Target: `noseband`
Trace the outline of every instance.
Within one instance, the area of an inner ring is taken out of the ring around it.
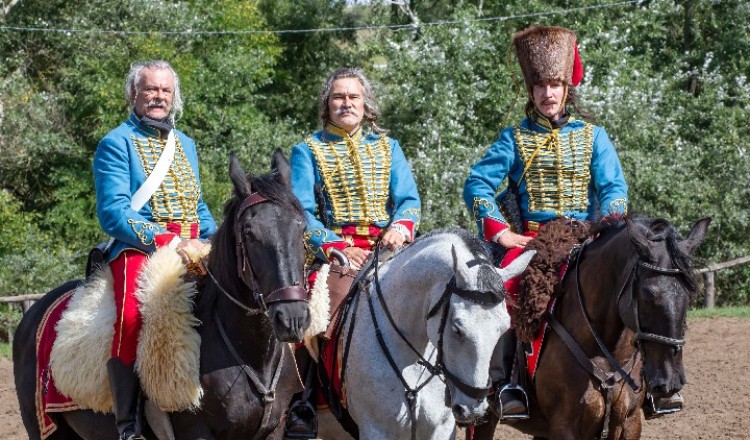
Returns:
[[[641,267],[650,271],[666,276],[675,276],[684,275],[683,270],[676,268],[666,268],[650,264],[637,257],[634,264],[631,263],[632,268],[622,287],[619,292],[617,302],[619,307],[620,302],[628,284],[631,283],[631,299],[632,307],[630,309],[635,327],[634,329],[635,335],[632,343],[642,349],[640,341],[645,340],[672,346],[679,352],[685,343],[684,337],[679,339],[642,331],[640,323],[638,300],[636,289],[637,269]]]
[[[265,196],[257,192],[253,192],[243,200],[238,209],[234,221],[234,230],[236,245],[237,274],[246,286],[250,288],[256,303],[260,307],[248,307],[235,298],[221,286],[209,270],[208,273],[221,292],[225,294],[230,300],[244,310],[250,315],[253,314],[266,313],[268,304],[281,301],[295,301],[302,300],[307,301],[307,292],[305,288],[297,285],[281,287],[267,294],[261,293],[258,285],[257,278],[254,274],[243,239],[242,226],[240,220],[245,211],[253,206],[270,201]]]
[[[616,302],[620,318],[627,328],[627,322],[634,322],[635,329],[631,328],[634,332],[633,344],[638,348],[634,354],[643,352],[644,348],[640,341],[645,340],[673,346],[678,352],[685,343],[684,339],[678,339],[642,331],[640,324],[638,305],[638,298],[635,280],[639,267],[668,276],[685,275],[682,270],[675,268],[664,268],[646,262],[636,255],[627,264],[627,275],[618,293]],[[578,249],[575,258],[576,280],[576,288],[579,305],[585,321],[594,340],[616,373],[610,374],[603,373],[594,363],[587,359],[579,347],[567,332],[551,314],[547,316],[554,329],[575,356],[579,363],[591,373],[599,379],[604,387],[610,387],[620,379],[625,380],[634,391],[640,390],[630,375],[620,365],[595,331],[586,312],[581,291],[580,274],[580,262],[585,246],[593,240],[588,238]],[[624,298],[629,299],[632,306],[624,311],[621,302]],[[624,297],[629,285],[630,298]],[[628,320],[628,312],[632,316],[633,320]]]
[[[492,292],[465,290],[457,287],[455,275],[449,280],[441,297],[426,315],[427,321],[434,316],[442,309],[441,321],[439,328],[438,354],[434,365],[424,358],[421,354],[408,340],[397,326],[386,303],[380,286],[378,272],[378,263],[379,247],[375,252],[373,265],[374,269],[373,283],[380,304],[392,328],[418,358],[418,363],[431,373],[430,377],[421,384],[413,388],[407,383],[394,359],[383,338],[375,313],[372,294],[368,296],[368,303],[378,343],[392,369],[404,387],[411,420],[411,439],[416,440],[416,401],[417,393],[435,377],[443,376],[457,388],[470,397],[480,400],[485,398],[489,393],[492,381],[488,377],[488,383],[486,387],[475,387],[464,382],[447,368],[443,361],[443,335],[447,320],[450,304],[450,297],[455,294],[474,303],[483,304],[497,304],[503,300],[502,296]]]

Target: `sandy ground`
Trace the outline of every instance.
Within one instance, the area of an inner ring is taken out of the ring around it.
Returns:
[[[654,420],[645,423],[642,438],[653,440],[682,439],[750,439],[750,326],[750,320],[728,319],[703,319],[690,322],[684,356],[688,383],[683,391],[687,407],[680,413]],[[12,363],[6,359],[0,359],[0,440],[27,440],[19,413],[12,372]],[[500,426],[496,432],[495,440],[530,439],[507,426]]]

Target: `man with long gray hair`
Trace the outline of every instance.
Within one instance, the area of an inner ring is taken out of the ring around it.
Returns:
[[[121,440],[142,439],[140,420],[138,416],[140,384],[134,369],[137,343],[141,327],[141,316],[137,297],[138,277],[149,255],[161,246],[202,248],[202,242],[215,232],[216,225],[201,195],[196,147],[193,140],[174,128],[175,118],[183,111],[178,75],[167,61],[147,61],[132,64],[125,83],[125,96],[131,111],[127,120],[109,133],[100,141],[95,154],[93,168],[95,182],[98,219],[104,231],[113,238],[107,250],[107,257],[112,274],[117,312],[110,360],[107,364],[117,427]]]
[[[323,128],[293,147],[291,152],[292,188],[305,210],[306,221],[305,244],[311,269],[310,286],[314,283],[318,273],[315,269],[328,262],[332,252],[339,251],[346,256],[354,269],[360,269],[368,258],[372,250],[378,245],[396,249],[413,240],[421,216],[421,203],[411,170],[398,141],[388,138],[379,124],[379,114],[371,85],[359,68],[340,68],[332,73],[325,82],[319,98],[319,115]],[[316,425],[312,405],[293,405],[287,419],[287,438],[314,438]],[[303,348],[297,359],[308,357]]]

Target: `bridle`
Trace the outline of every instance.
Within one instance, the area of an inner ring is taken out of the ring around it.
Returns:
[[[580,346],[552,313],[548,314],[549,323],[582,367],[599,380],[602,390],[606,392],[605,420],[601,438],[608,438],[608,429],[613,391],[618,383],[623,380],[637,393],[642,390],[629,375],[638,355],[644,356],[645,349],[641,341],[645,340],[673,346],[678,352],[685,343],[684,339],[679,339],[643,331],[640,324],[637,287],[636,282],[638,267],[667,276],[674,276],[685,275],[684,271],[678,268],[665,268],[644,261],[637,254],[628,261],[625,278],[622,285],[618,291],[617,300],[618,313],[625,326],[635,333],[632,342],[636,349],[626,364],[622,367],[592,327],[591,320],[586,312],[581,291],[580,274],[580,262],[584,247],[593,241],[590,237],[576,249],[573,257],[576,275],[576,291],[581,312],[592,336],[600,350],[604,354],[613,370],[612,372],[604,372],[589,358],[585,354]],[[627,302],[623,302],[623,298],[630,301],[630,308]],[[629,291],[630,297],[624,294]],[[632,327],[627,324],[632,322]]]
[[[302,286],[297,285],[281,287],[267,294],[263,294],[258,287],[257,278],[254,274],[243,237],[242,226],[240,220],[245,211],[255,205],[268,202],[268,198],[257,192],[253,192],[244,199],[237,210],[234,221],[234,233],[236,244],[237,275],[250,290],[257,307],[252,307],[245,305],[223,288],[212,273],[206,268],[211,279],[221,292],[236,305],[246,311],[248,315],[267,313],[269,304],[281,301],[293,301],[302,300],[307,301],[307,290]]]
[[[243,238],[242,227],[240,220],[245,211],[255,205],[268,202],[268,198],[257,192],[253,192],[242,201],[236,213],[234,220],[234,235],[236,242],[237,273],[239,277],[252,293],[253,300],[258,307],[251,307],[244,304],[223,288],[207,266],[206,271],[218,289],[232,302],[246,312],[248,316],[268,313],[268,304],[281,301],[302,300],[307,301],[307,290],[301,286],[285,286],[275,290],[266,295],[261,294]],[[272,426],[273,403],[276,396],[276,388],[282,373],[285,355],[282,350],[278,360],[275,364],[274,371],[269,384],[265,385],[255,371],[245,363],[233,345],[224,327],[218,310],[214,308],[214,317],[219,334],[232,357],[259,394],[263,410],[263,415],[259,429],[254,438]]]
[[[666,345],[670,345],[674,347],[676,351],[680,351],[685,343],[684,338],[674,338],[643,331],[640,324],[640,318],[636,288],[637,271],[639,267],[666,276],[675,276],[684,275],[684,272],[678,268],[667,268],[654,265],[644,261],[639,257],[632,259],[637,263],[631,264],[632,268],[630,272],[618,294],[617,302],[623,322],[629,322],[623,314],[623,310],[620,306],[622,298],[629,282],[631,285],[631,297],[632,307],[624,309],[632,313],[633,330],[635,334],[633,340],[633,344],[637,346],[642,350],[641,340],[646,340]]]
[[[411,424],[411,438],[416,440],[416,416],[415,407],[417,394],[423,388],[435,377],[441,378],[444,382],[448,381],[465,394],[478,400],[484,399],[489,393],[492,380],[488,378],[488,383],[486,387],[476,387],[466,383],[448,369],[443,360],[443,336],[447,321],[451,296],[456,295],[474,303],[492,305],[497,304],[503,301],[503,296],[491,291],[478,291],[462,289],[457,287],[455,275],[449,280],[441,297],[430,310],[427,314],[426,320],[430,319],[442,310],[436,360],[434,364],[423,357],[404,335],[398,327],[393,319],[382,292],[378,274],[378,263],[379,247],[374,253],[374,271],[373,282],[378,300],[392,328],[418,358],[417,362],[430,372],[430,377],[416,387],[412,387],[407,383],[394,359],[383,338],[374,308],[373,295],[368,295],[368,303],[378,343],[389,364],[405,389],[405,396],[409,409]]]
[[[626,274],[622,286],[618,289],[617,302],[619,315],[624,324],[634,332],[633,343],[637,349],[636,353],[645,351],[641,341],[646,340],[666,345],[672,345],[678,352],[685,343],[684,339],[679,339],[643,331],[640,324],[637,287],[636,283],[637,273],[639,267],[667,276],[685,275],[681,269],[660,267],[644,261],[636,253],[627,264]],[[600,350],[605,356],[619,377],[609,375],[607,382],[612,383],[614,378],[616,383],[621,377],[629,384],[634,391],[638,392],[639,390],[629,373],[625,372],[592,327],[591,321],[586,313],[580,286],[580,261],[585,246],[591,243],[592,239],[587,239],[578,249],[575,258],[576,282],[576,291],[581,312],[590,331]],[[550,320],[553,324],[553,328],[557,331],[559,327],[555,318],[550,314]],[[627,307],[628,302],[623,302],[624,299],[630,301],[630,307]],[[629,291],[630,297],[624,294]],[[570,346],[563,337],[564,342]],[[627,324],[631,323],[632,327]]]

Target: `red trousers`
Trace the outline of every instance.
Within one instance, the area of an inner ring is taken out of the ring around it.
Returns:
[[[148,258],[147,254],[134,250],[124,250],[119,256],[109,263],[113,278],[113,287],[117,314],[115,323],[111,357],[120,359],[126,366],[135,364],[138,338],[140,333],[142,322],[139,302],[135,295],[138,287],[137,280]]]

